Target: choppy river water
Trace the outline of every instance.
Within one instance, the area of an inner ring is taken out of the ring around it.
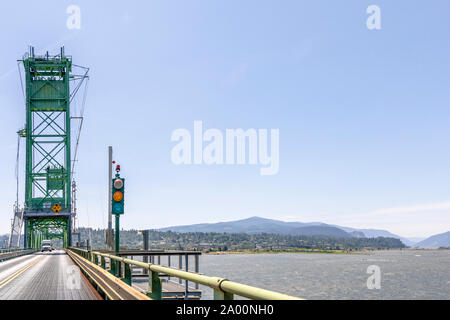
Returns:
[[[238,282],[309,299],[450,299],[450,250],[393,250],[391,251],[376,251],[370,254],[314,254],[308,253],[204,255],[200,257],[200,272],[206,275],[223,277]],[[372,265],[379,266],[381,273],[381,289],[367,289],[367,278],[372,275],[367,273],[367,268]],[[212,299],[212,289],[200,287],[203,291],[203,299]]]

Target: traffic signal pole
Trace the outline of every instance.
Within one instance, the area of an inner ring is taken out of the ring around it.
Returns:
[[[121,215],[117,214],[115,216],[115,252],[116,256],[119,252],[120,250],[120,216]]]
[[[111,194],[112,198],[111,202],[111,211],[115,216],[115,254],[117,255],[120,250],[120,215],[124,213],[124,191],[125,179],[121,178],[119,173],[120,171],[120,165],[116,165],[116,174],[114,179],[112,179],[111,188]]]
[[[107,235],[106,240],[107,238],[107,242],[106,244],[109,250],[113,250],[112,229],[112,202],[111,204],[112,198],[112,187],[111,183],[112,179],[112,173],[113,159],[112,161],[113,151],[112,146],[109,146],[108,151],[109,155],[108,160],[108,175],[109,173],[108,180],[109,187],[108,194],[109,192],[108,201],[108,224]]]

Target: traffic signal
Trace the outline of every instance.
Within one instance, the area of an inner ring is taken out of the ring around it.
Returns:
[[[121,176],[116,175],[116,177],[112,179],[112,214],[123,214],[124,212],[124,185],[125,179],[121,178],[119,177]]]

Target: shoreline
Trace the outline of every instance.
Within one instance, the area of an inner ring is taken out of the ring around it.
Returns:
[[[228,255],[253,254],[268,254],[289,253],[294,254],[299,253],[322,254],[333,254],[356,255],[369,255],[381,251],[442,251],[450,249],[428,248],[391,248],[387,249],[373,249],[367,250],[367,249],[351,251],[341,250],[285,250],[273,250],[261,251],[257,250],[239,251],[222,251],[202,252],[202,254],[207,255]]]
[[[326,250],[315,250],[317,251],[309,250],[300,250],[294,251],[284,250],[276,251],[278,250],[266,251],[262,251],[251,250],[247,251],[225,251],[205,252],[201,253],[207,255],[232,255],[255,254],[276,254],[287,253],[294,254],[298,253],[319,254],[344,254],[351,255],[366,254],[370,254],[371,251],[348,251]]]

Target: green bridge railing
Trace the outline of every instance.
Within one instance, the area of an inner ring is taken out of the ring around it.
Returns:
[[[22,248],[3,248],[1,249],[0,250],[0,254],[5,253],[16,252],[25,250]]]
[[[32,253],[36,251],[31,249],[15,248],[11,248],[13,249],[0,249],[0,262],[3,261],[13,258]]]
[[[110,268],[109,272],[120,278],[130,286],[132,283],[132,271],[131,266],[135,266],[149,270],[149,292],[146,294],[151,298],[157,300],[162,300],[162,285],[158,274],[163,274],[209,287],[214,290],[214,300],[233,300],[235,295],[255,300],[303,300],[303,299],[272,291],[242,284],[228,280],[223,278],[207,276],[195,273],[149,263],[142,262],[95,251],[89,251],[82,249],[70,247],[68,249],[90,261],[106,270],[106,259],[108,259],[110,264]],[[123,268],[119,268],[119,264],[122,264]]]

